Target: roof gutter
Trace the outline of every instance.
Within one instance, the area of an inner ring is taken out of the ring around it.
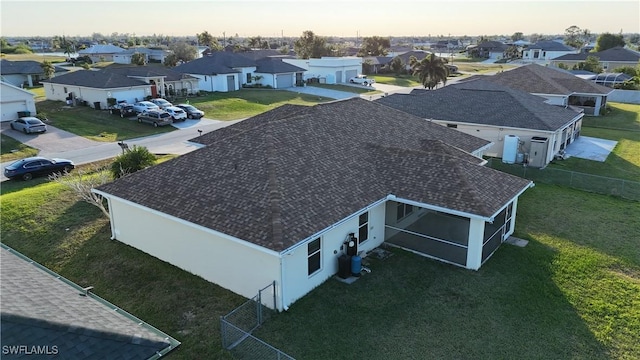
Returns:
[[[451,214],[463,217],[478,219],[485,221],[493,221],[493,217],[487,217],[475,214],[450,209],[442,207],[410,200],[402,198],[399,198],[392,194],[387,196],[387,200],[390,200],[429,209],[434,210],[440,212]]]
[[[491,216],[491,222],[493,222],[493,221],[497,215],[505,209],[510,204],[517,198],[521,195],[528,189],[535,187],[535,183],[531,180],[528,185],[521,190],[502,207],[495,213]]]

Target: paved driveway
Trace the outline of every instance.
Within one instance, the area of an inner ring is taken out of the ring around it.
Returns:
[[[354,93],[347,92],[328,89],[312,86],[304,86],[302,87],[293,87],[284,89],[284,90],[311,95],[320,96],[335,99],[346,99],[356,97],[358,97],[358,94]]]
[[[90,140],[85,138],[57,128],[47,124],[47,132],[42,134],[25,134],[19,131],[11,130],[9,122],[3,122],[0,126],[0,132],[5,135],[15,139],[29,146],[40,150],[41,154],[58,153],[92,147],[100,145],[105,143]]]

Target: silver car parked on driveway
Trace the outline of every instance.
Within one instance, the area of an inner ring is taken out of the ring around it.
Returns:
[[[46,125],[39,119],[35,117],[21,117],[21,118],[14,120],[10,123],[10,127],[15,130],[24,132],[25,134],[38,133],[43,133],[47,131]]]

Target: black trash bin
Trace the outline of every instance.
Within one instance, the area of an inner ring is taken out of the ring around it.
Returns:
[[[99,110],[101,109],[100,102],[94,102],[94,109]]]
[[[30,111],[18,111],[18,117],[27,117],[31,116],[30,113]]]

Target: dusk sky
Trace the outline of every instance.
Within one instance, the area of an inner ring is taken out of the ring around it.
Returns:
[[[105,1],[61,1],[1,0],[0,4],[2,36],[26,36],[81,35],[123,33],[142,35],[192,36],[205,30],[215,36],[226,35],[278,37],[298,37],[306,30],[312,30],[316,35],[345,37],[388,36],[412,35],[417,36],[510,35],[516,32],[546,34],[564,34],[566,28],[574,25],[595,33],[636,33],[640,32],[640,0],[612,1],[508,1],[362,0],[328,1],[301,0],[289,1],[245,0],[231,1],[204,0],[166,1],[161,0]]]

